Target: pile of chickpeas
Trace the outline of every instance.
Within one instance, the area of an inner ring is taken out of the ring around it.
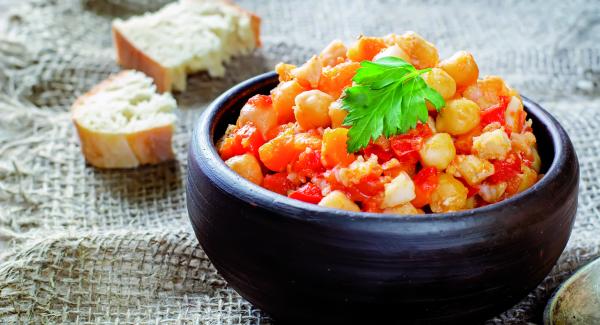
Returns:
[[[383,37],[361,37],[349,47],[339,41],[332,42],[318,55],[313,56],[301,66],[281,63],[276,68],[280,82],[270,95],[253,97],[242,109],[236,125],[231,125],[217,146],[222,157],[228,166],[249,180],[268,189],[293,198],[327,207],[355,211],[412,214],[463,210],[501,201],[532,186],[540,176],[540,161],[535,138],[518,93],[497,76],[487,76],[480,79],[478,67],[472,54],[461,50],[441,61],[436,47],[412,31],[399,35],[393,34]],[[341,104],[345,89],[353,85],[352,78],[363,60],[375,60],[388,56],[400,57],[419,69],[432,68],[421,78],[444,98],[446,104],[438,113],[431,105],[427,122],[408,134],[376,139],[366,149],[353,153],[347,153],[348,127],[343,122],[347,114]]]

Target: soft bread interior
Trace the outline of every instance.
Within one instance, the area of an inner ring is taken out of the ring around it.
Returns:
[[[152,79],[137,71],[127,71],[112,79],[94,92],[80,99],[73,113],[73,117],[79,125],[91,131],[107,133],[118,133],[125,134],[132,133],[173,124],[176,118],[175,114],[176,102],[170,93],[157,94]]]
[[[224,63],[228,62],[232,56],[246,53],[256,47],[256,42],[251,25],[251,17],[238,9],[221,1],[193,0],[181,0],[166,6],[157,12],[131,18],[127,20],[115,20],[113,26],[130,42],[138,49],[166,68],[183,70],[189,73],[207,70],[210,75],[216,77],[223,76],[225,72]]]

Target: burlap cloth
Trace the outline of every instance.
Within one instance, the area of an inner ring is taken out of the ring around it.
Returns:
[[[581,188],[579,209],[573,234],[566,250],[551,274],[541,285],[514,308],[488,322],[498,324],[541,323],[541,311],[553,289],[579,266],[600,255],[600,113],[600,7],[598,1],[497,1],[467,5],[460,1],[300,1],[240,1],[241,5],[258,13],[264,20],[264,47],[254,54],[231,62],[225,79],[212,79],[201,73],[190,78],[188,91],[176,96],[181,109],[174,142],[176,162],[126,171],[101,171],[85,165],[67,110],[78,95],[119,69],[115,63],[109,30],[110,20],[160,7],[161,3],[138,0],[57,0],[53,1],[14,1],[4,23],[7,30],[0,39],[0,250],[0,319],[1,323],[158,324],[270,324],[271,320],[230,289],[219,277],[199,246],[188,224],[184,191],[187,145],[193,123],[207,103],[235,83],[268,70],[278,61],[300,62],[335,38],[350,40],[361,33],[377,35],[415,29],[438,46],[443,57],[463,48],[474,52],[483,74],[501,74],[515,87],[553,112],[569,132],[581,162]]]

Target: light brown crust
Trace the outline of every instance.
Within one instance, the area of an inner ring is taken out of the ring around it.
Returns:
[[[113,40],[115,45],[118,64],[127,69],[132,69],[144,72],[148,76],[152,77],[159,93],[172,91],[173,80],[170,78],[169,69],[163,66],[134,46],[113,24],[112,29]]]
[[[76,100],[71,109],[73,121],[79,137],[82,152],[87,162],[98,168],[134,168],[146,164],[155,164],[174,159],[171,143],[174,128],[172,124],[131,133],[120,132],[116,133],[110,133],[92,130],[85,127],[75,118],[76,112],[86,109],[85,100],[104,89],[117,79],[132,71],[123,71],[110,77],[97,85]]]
[[[140,71],[153,78],[159,92],[171,92],[174,88],[174,75],[178,72],[163,66],[139,49],[123,35],[113,23],[112,28],[113,43],[115,44],[117,59],[117,63],[127,69],[134,69]],[[260,32],[260,28],[261,18],[255,14],[240,7],[229,0],[220,0],[223,4],[234,8],[243,14],[249,16],[251,20],[251,27],[255,40],[256,47],[261,47]]]

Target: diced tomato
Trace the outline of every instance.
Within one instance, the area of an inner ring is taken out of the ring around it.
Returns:
[[[262,136],[258,131],[257,128],[249,124],[245,124],[237,133],[241,138],[241,144],[244,149],[249,152],[253,153],[258,158],[258,150],[265,142]]]
[[[379,176],[371,174],[363,177],[358,184],[352,184],[349,186],[345,186],[337,181],[334,173],[326,173],[325,178],[332,190],[339,190],[345,193],[351,200],[363,203],[367,202],[373,197],[381,194],[384,189],[384,184]]]
[[[508,103],[510,98],[502,96],[500,98],[500,103],[494,105],[487,108],[481,112],[481,121],[480,123],[482,127],[492,123],[497,122],[504,126],[506,124],[505,119],[505,114]]]
[[[455,139],[454,144],[456,149],[456,153],[459,154],[467,155],[472,153],[473,138],[482,134],[482,129],[481,124],[476,127],[467,133],[460,135]]]
[[[298,174],[299,177],[313,177],[325,171],[325,167],[322,165],[321,158],[321,154],[319,150],[306,150],[299,155],[298,160],[295,161],[292,166],[292,171]]]
[[[421,148],[425,139],[429,137],[433,134],[431,130],[427,124],[418,123],[416,128],[404,134],[394,136],[390,138],[391,147],[396,157],[401,163],[416,164],[419,159],[419,151]]]
[[[521,178],[519,174],[517,174],[508,179],[507,182],[507,187],[504,193],[504,197],[506,198],[511,196],[517,193],[521,182]]]
[[[280,172],[282,173],[269,174],[265,175],[262,186],[267,189],[274,192],[287,196],[288,191],[292,190],[297,186],[286,177],[288,176],[286,172]]]
[[[386,150],[380,146],[374,143],[370,143],[367,147],[363,149],[362,154],[367,158],[374,154],[378,157],[378,161],[381,165],[382,164],[388,161],[394,157],[394,153],[390,150]]]
[[[249,104],[258,107],[268,107],[272,105],[272,99],[270,95],[265,95],[257,94],[250,98],[247,102]]]
[[[492,161],[494,168],[495,173],[487,179],[490,183],[495,184],[509,180],[517,175],[521,172],[521,160],[520,156],[514,153],[510,153],[505,160],[496,160]]]
[[[341,63],[333,67],[323,69],[319,82],[318,89],[336,98],[339,97],[344,89],[352,84],[352,80],[361,63],[348,61],[350,62]]]
[[[433,191],[437,188],[439,181],[439,171],[434,167],[429,167],[421,169],[414,177],[413,180],[415,187],[415,191],[416,197],[410,202],[417,208],[421,208],[426,205],[430,203],[431,199],[431,195]]]
[[[377,195],[373,196],[362,202],[361,203],[362,211],[367,212],[379,213],[383,211],[381,208],[381,204],[383,200],[383,194],[382,192]]]
[[[311,183],[307,183],[301,187],[297,190],[290,193],[288,197],[298,200],[310,203],[316,204],[320,202],[323,197],[321,193],[321,189],[317,186]]]
[[[352,187],[359,191],[362,196],[372,197],[376,195],[384,190],[384,185],[381,181],[381,179],[379,176],[370,174],[366,176],[361,179],[359,183]]]
[[[241,144],[241,137],[233,135],[227,137],[220,142],[218,148],[219,153],[222,159],[226,160],[234,156],[241,155],[245,153],[244,149]]]
[[[486,206],[491,204],[482,199],[481,197],[477,196],[475,200],[476,200],[475,208],[476,207],[481,207]]]
[[[218,149],[221,157],[225,160],[237,155],[240,155],[248,152],[258,157],[258,150],[265,142],[262,136],[255,126],[249,123],[236,130],[226,138],[223,140]]]

